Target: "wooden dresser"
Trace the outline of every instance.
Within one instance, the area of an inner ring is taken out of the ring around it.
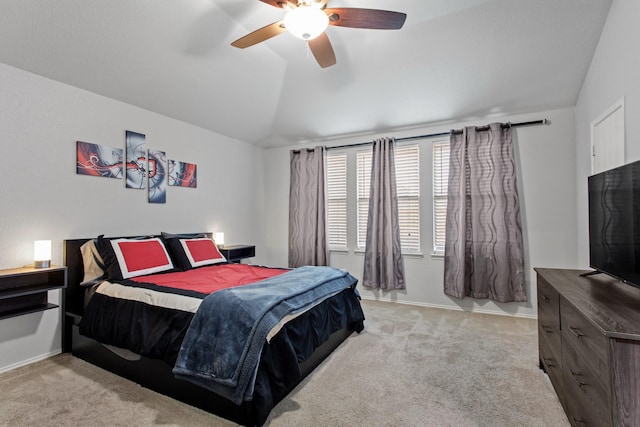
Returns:
[[[540,367],[547,372],[571,424],[575,426],[640,426],[640,289],[622,283],[603,274],[581,277],[584,271],[536,268],[537,276],[538,327]]]

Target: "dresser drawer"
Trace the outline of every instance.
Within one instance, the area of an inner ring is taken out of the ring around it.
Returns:
[[[539,352],[540,360],[543,366],[542,366],[546,372],[561,402],[564,395],[563,389],[562,366],[558,347],[558,355],[551,351],[548,341],[543,338],[539,340]]]
[[[563,404],[568,418],[572,425],[578,427],[607,427],[612,425],[610,418],[610,412],[607,401],[593,401],[593,388],[589,385],[579,385],[590,381],[586,378],[576,377],[570,366],[563,366],[563,391],[565,392]],[[563,358],[567,359],[563,353]]]
[[[580,361],[583,368],[590,371],[596,376],[598,381],[603,384],[609,384],[609,371],[608,356],[609,342],[607,337],[601,333],[579,312],[574,307],[561,299],[561,329],[563,344],[563,352],[566,347],[572,348]]]
[[[553,287],[542,278],[538,276],[537,283],[537,294],[538,310],[546,310],[550,315],[554,315],[556,317],[554,323],[559,324],[559,294]]]
[[[538,321],[539,341],[545,340],[548,341],[549,347],[559,361],[561,355],[560,351],[561,345],[559,303],[559,295],[544,279],[538,278]]]
[[[601,333],[574,307],[562,298],[560,302],[561,322],[563,382],[567,407],[575,406],[569,418],[583,421],[575,425],[611,426],[610,389],[608,355],[609,342],[607,337]]]
[[[592,412],[601,418],[605,418],[610,412],[610,394],[608,378],[609,376],[607,368],[603,368],[604,372],[598,371],[589,366],[590,354],[578,351],[572,346],[568,345],[564,345],[562,349],[563,385],[567,395],[566,399],[577,398],[582,402],[583,406],[588,406]]]
[[[546,350],[545,357],[553,357],[560,365],[561,357],[561,336],[560,331],[558,331],[554,328],[548,326],[544,326],[539,324],[538,331],[538,335],[539,347],[542,349],[543,342]]]

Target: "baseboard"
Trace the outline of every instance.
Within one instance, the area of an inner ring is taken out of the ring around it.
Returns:
[[[531,314],[515,313],[517,314],[508,313],[501,311],[482,309],[483,308],[469,310],[459,307],[455,307],[448,305],[435,304],[402,300],[395,300],[378,298],[374,298],[367,296],[361,296],[362,300],[378,301],[388,303],[392,303],[413,306],[442,309],[465,312],[486,314],[533,319],[537,319],[537,315]]]
[[[59,348],[50,352],[43,354],[24,360],[15,363],[4,367],[0,367],[0,374],[6,372],[43,360],[59,354],[63,351]]]

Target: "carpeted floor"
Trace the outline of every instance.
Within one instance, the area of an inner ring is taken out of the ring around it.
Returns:
[[[273,410],[267,422],[271,426],[569,426],[568,421],[548,379],[538,367],[536,320],[417,307],[363,300],[366,319],[363,333],[353,335]],[[234,424],[146,389],[67,354],[63,354],[0,375],[0,426],[230,426]]]

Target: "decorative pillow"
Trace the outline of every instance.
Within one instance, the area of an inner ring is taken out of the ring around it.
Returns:
[[[126,238],[114,239],[109,239],[99,236],[97,243],[97,247],[105,262],[108,278],[116,280],[124,279],[149,274],[156,273],[173,269],[173,265],[166,248],[160,238],[152,238],[130,239]]]
[[[177,239],[184,239],[205,238],[209,237],[204,233],[181,233],[177,234],[175,233],[161,232],[161,236],[168,250],[170,256],[175,267],[180,270],[185,270],[190,268],[183,268],[180,261],[184,260],[183,251],[182,249],[173,250],[172,247],[176,243],[171,243],[172,240]],[[177,252],[180,259],[176,258],[175,252]]]
[[[79,284],[82,286],[91,286],[106,278],[106,275],[104,262],[97,249],[95,239],[89,240],[80,247],[80,251],[82,256],[84,271],[84,275],[82,283]]]
[[[213,239],[209,238],[195,238],[187,239],[174,238],[166,240],[167,244],[177,267],[182,270],[188,270],[196,267],[224,262],[226,262],[226,258],[220,253]]]

